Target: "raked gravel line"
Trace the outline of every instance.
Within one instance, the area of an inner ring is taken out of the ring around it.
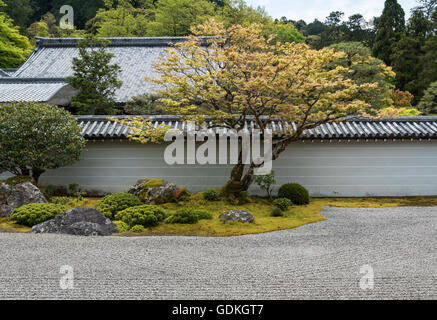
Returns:
[[[356,208],[339,208],[327,207],[321,212],[328,220],[290,230],[247,236],[220,238],[159,236],[126,238],[120,237],[79,237],[59,235],[0,233],[0,299],[375,299],[437,299],[437,207]],[[364,265],[371,265],[374,273],[374,289],[360,289],[360,268]],[[60,289],[60,268],[64,265],[72,266],[74,274],[74,289]]]

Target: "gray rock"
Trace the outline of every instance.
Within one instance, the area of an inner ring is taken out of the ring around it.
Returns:
[[[32,233],[49,233],[64,234],[88,236],[108,236],[119,232],[119,231],[114,223],[103,215],[99,210],[86,207],[79,207],[67,211],[53,219],[42,223],[33,227],[32,229]]]
[[[222,222],[233,222],[238,221],[250,223],[254,221],[254,217],[250,212],[243,210],[230,210],[222,213],[219,218]]]
[[[30,182],[25,182],[27,183],[19,184],[14,186],[10,186],[4,183],[0,183],[0,217],[7,217],[11,215],[12,211],[26,204],[33,203],[46,203],[47,201],[44,196],[38,188]]]
[[[171,202],[175,202],[181,196],[188,194],[189,193],[185,189],[183,193],[178,192],[179,188],[173,183],[164,180],[156,179],[150,179],[146,178],[138,181],[135,185],[130,188],[127,192],[132,194],[138,197],[143,202],[150,204],[161,204]],[[161,182],[161,185],[156,185],[156,182]],[[147,186],[149,182],[150,186]]]

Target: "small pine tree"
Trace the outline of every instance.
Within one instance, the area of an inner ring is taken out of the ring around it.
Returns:
[[[118,75],[122,69],[116,64],[109,64],[114,55],[105,51],[109,41],[92,37],[88,37],[78,43],[79,54],[79,58],[73,58],[73,67],[74,75],[68,78],[68,83],[74,88],[80,91],[72,100],[71,106],[77,109],[77,114],[116,114],[115,103],[115,91],[122,86],[122,82],[118,80]]]
[[[273,170],[268,174],[264,175],[259,175],[255,177],[255,182],[262,190],[266,191],[268,198],[271,199],[272,197],[273,186],[276,182],[275,178],[275,174]]]

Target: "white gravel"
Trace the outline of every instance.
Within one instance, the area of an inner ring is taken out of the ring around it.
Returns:
[[[369,208],[325,208],[322,213],[329,220],[290,230],[248,236],[220,238],[184,237],[82,237],[55,235],[0,233],[0,299],[7,299],[247,299],[372,299],[437,299],[437,207],[398,207],[381,209]],[[364,265],[371,265],[374,273],[374,289],[360,289],[360,268]],[[64,265],[72,266],[74,273],[74,289],[60,289],[60,268]]]

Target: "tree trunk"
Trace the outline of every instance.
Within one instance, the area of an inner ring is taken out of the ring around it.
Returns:
[[[242,179],[245,167],[245,164],[242,163],[242,150],[241,152],[240,150],[238,163],[235,165],[231,171],[230,180],[224,185],[222,189],[222,193],[227,196],[237,196],[240,192],[245,190],[243,184]]]
[[[26,168],[20,168],[21,173],[19,173],[23,176],[30,176],[30,170]]]
[[[222,189],[222,193],[226,195],[232,195],[237,197],[241,191],[247,191],[254,181],[255,177],[254,173],[254,169],[258,166],[253,163],[250,166],[247,172],[243,175],[245,166],[242,162],[242,154],[240,151],[239,158],[239,163],[234,166],[231,172],[230,179],[224,186]],[[272,160],[276,160],[279,156],[286,148],[286,146],[293,140],[287,140],[276,143],[272,151]]]
[[[34,179],[36,184],[38,184],[39,179],[41,175],[45,172],[45,170],[37,168],[33,168],[32,171],[32,176]]]

